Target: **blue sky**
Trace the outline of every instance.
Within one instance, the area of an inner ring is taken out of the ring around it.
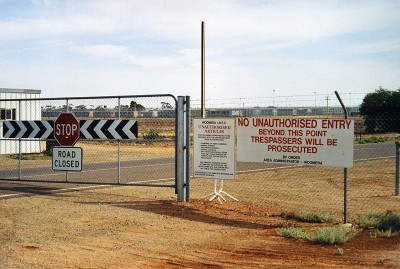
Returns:
[[[200,33],[201,21],[205,21],[206,43],[206,96],[210,104],[247,103],[251,105],[271,105],[272,99],[296,106],[305,95],[305,102],[321,102],[335,91],[342,94],[346,102],[359,103],[365,94],[381,86],[393,90],[400,88],[400,0],[354,1],[218,1],[172,0],[168,1],[102,0],[59,1],[43,0],[0,0],[0,88],[22,88],[41,89],[43,97],[115,95],[171,93],[175,95],[190,95],[193,100],[200,100]]]

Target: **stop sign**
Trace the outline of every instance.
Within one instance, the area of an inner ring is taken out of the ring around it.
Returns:
[[[79,122],[72,113],[61,113],[54,123],[54,136],[55,138],[61,146],[73,146],[76,142],[78,139],[80,135],[80,129]]]

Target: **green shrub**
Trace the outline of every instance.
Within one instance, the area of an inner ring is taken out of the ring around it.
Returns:
[[[399,235],[399,232],[392,232],[392,229],[386,230],[387,231],[381,230],[379,230],[377,229],[373,232],[374,236],[390,238],[391,237]]]
[[[354,220],[353,220],[356,224],[362,228],[376,228],[381,219],[384,217],[384,214],[378,213],[371,213],[364,215],[360,215],[356,216]]]
[[[389,212],[380,220],[376,226],[377,229],[379,230],[388,231],[390,230],[394,232],[400,232],[400,213],[395,213]]]
[[[360,144],[373,143],[382,143],[387,141],[389,140],[382,137],[371,137],[369,138],[362,139],[358,141]]]
[[[333,245],[334,244],[342,244],[350,240],[355,236],[355,232],[350,228],[344,227],[337,228],[333,227],[320,227],[322,228],[318,228],[314,229],[315,238],[313,238],[313,241],[316,242]]]
[[[366,138],[358,140],[356,140],[356,143],[360,144],[377,143],[383,143],[391,141],[398,141],[400,138],[400,136],[396,136],[398,137],[374,137]]]
[[[335,222],[335,218],[329,215],[320,213],[303,211],[298,214],[298,215],[293,212],[292,212],[285,211],[280,214],[280,216],[286,219],[291,219],[303,222],[314,223],[316,223]]]
[[[344,249],[340,248],[337,248],[335,251],[335,255],[340,255],[340,256],[344,255]]]
[[[383,231],[400,232],[400,213],[397,213],[389,212],[385,214],[379,213],[371,213],[364,215],[357,216],[354,222],[362,228],[370,228],[379,230]]]
[[[296,219],[296,214],[294,212],[288,211],[284,211],[283,212],[282,211],[280,215],[282,218],[289,219]]]
[[[149,132],[145,133],[143,136],[144,139],[147,139],[152,140],[160,138],[159,131],[156,129],[150,129]]]
[[[21,160],[35,160],[36,158],[35,156],[27,155],[21,155]],[[19,160],[19,155],[13,155],[12,158],[15,159]]]
[[[353,229],[346,227],[321,227],[313,229],[314,237],[309,235],[306,228],[288,227],[290,228],[282,228],[278,230],[278,235],[288,238],[293,238],[301,240],[306,240],[312,242],[327,244],[342,244],[350,240],[355,236],[355,232]]]
[[[282,237],[299,239],[304,240],[302,239],[309,240],[309,236],[306,229],[304,228],[288,227],[290,228],[282,228],[278,230],[278,235],[282,236]]]
[[[332,216],[320,213],[301,211],[298,217],[298,220],[305,222],[313,223],[317,223],[334,222],[335,220]]]

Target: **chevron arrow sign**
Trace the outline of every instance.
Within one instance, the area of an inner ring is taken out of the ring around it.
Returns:
[[[80,139],[137,139],[138,135],[138,124],[136,120],[80,120]],[[3,121],[3,138],[27,138],[50,139],[54,139],[54,121]]]
[[[54,121],[3,121],[3,138],[31,138],[50,139],[54,139],[53,129],[54,131]]]
[[[80,138],[87,139],[137,139],[138,135],[138,125],[136,120],[80,120]]]

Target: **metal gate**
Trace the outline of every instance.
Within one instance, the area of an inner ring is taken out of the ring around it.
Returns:
[[[0,127],[0,180],[61,183],[128,185],[164,187],[174,188],[178,201],[189,200],[189,131],[190,117],[189,112],[190,98],[181,96],[176,98],[169,94],[154,95],[109,96],[95,97],[36,98],[28,99],[0,99],[1,117],[2,123]],[[79,122],[90,123],[90,134],[84,135],[81,128],[80,137],[73,147],[82,148],[82,170],[78,172],[72,171],[57,171],[52,169],[52,148],[60,145],[54,136],[54,123],[62,113],[72,113]],[[108,128],[119,128],[123,133],[122,126],[118,127],[119,122],[135,121],[137,125],[137,137],[113,136]],[[11,111],[11,117],[7,116],[3,111]]]

